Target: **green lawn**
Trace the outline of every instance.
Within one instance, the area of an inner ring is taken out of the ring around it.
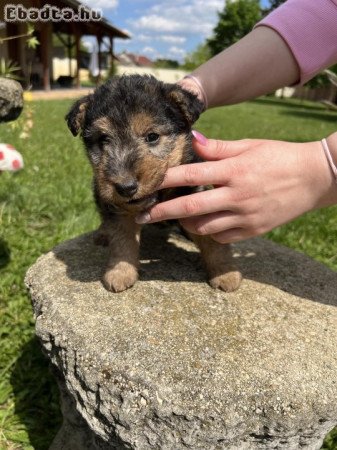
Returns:
[[[27,108],[33,108],[34,125],[30,138],[23,140],[19,137],[24,121],[24,117],[19,120],[14,130],[10,124],[0,124],[0,142],[12,143],[24,155],[25,169],[17,174],[4,173],[0,177],[0,396],[0,449],[47,449],[60,425],[61,417],[59,410],[57,389],[34,337],[34,325],[30,303],[23,282],[25,272],[37,257],[62,241],[93,229],[97,226],[98,220],[92,200],[90,169],[79,139],[74,139],[67,129],[63,118],[70,105],[71,101],[41,101],[29,103]],[[269,97],[239,105],[210,111],[203,115],[196,128],[209,137],[231,139],[249,137],[303,141],[320,139],[337,129],[337,114],[327,111],[317,104],[292,100],[279,100]],[[268,234],[270,238],[306,253],[337,271],[337,206],[309,214]],[[337,431],[334,438],[330,434],[324,448],[337,449]]]

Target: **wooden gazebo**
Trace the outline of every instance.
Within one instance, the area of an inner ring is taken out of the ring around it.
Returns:
[[[41,67],[43,90],[49,90],[52,76],[52,34],[55,33],[66,38],[65,46],[68,48],[68,55],[70,58],[71,48],[75,47],[75,56],[77,63],[77,67],[75,77],[75,83],[78,88],[80,84],[79,70],[80,66],[80,40],[82,36],[95,36],[98,44],[98,63],[100,68],[102,46],[103,38],[105,45],[108,41],[109,52],[113,60],[113,42],[114,38],[119,38],[126,39],[130,37],[124,32],[120,30],[103,18],[97,19],[97,14],[95,20],[70,21],[66,20],[56,21],[51,20],[47,21],[37,21],[33,23],[37,37],[40,43],[36,52],[37,56],[36,58]],[[1,50],[8,59],[16,62],[21,68],[24,77],[29,73],[29,63],[27,60],[27,50],[22,39],[6,40],[7,48]],[[6,21],[4,15],[4,11],[0,11],[0,19],[5,25],[5,36],[14,36],[26,33],[27,25],[24,21]],[[48,5],[55,7],[60,11],[66,8],[70,9],[76,13],[85,6],[76,0],[49,0]],[[41,0],[23,0],[19,2],[27,9],[32,8],[44,9],[46,2]],[[85,9],[91,11],[89,7]]]

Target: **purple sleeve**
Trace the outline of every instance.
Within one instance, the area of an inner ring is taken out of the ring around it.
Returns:
[[[299,66],[301,75],[300,84],[303,84],[312,78],[323,69],[328,67],[337,62],[337,0],[289,0],[282,5],[257,24],[256,26],[267,26],[273,29],[281,35],[291,50]]]

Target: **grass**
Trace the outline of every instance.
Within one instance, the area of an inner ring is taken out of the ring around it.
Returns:
[[[36,258],[60,242],[95,228],[98,220],[92,200],[90,169],[79,139],[73,139],[66,127],[63,118],[70,105],[70,100],[33,102],[28,105],[33,111],[34,126],[29,139],[23,140],[19,138],[24,117],[19,120],[15,129],[9,124],[0,124],[0,141],[10,143],[23,153],[25,160],[25,169],[17,174],[3,173],[0,177],[0,412],[0,449],[32,449],[43,450],[48,448],[61,423],[57,388],[34,336],[34,324],[30,302],[23,283],[24,274]],[[231,139],[250,137],[302,141],[319,139],[336,130],[337,114],[327,111],[317,104],[292,100],[279,100],[269,97],[239,105],[208,111],[200,120],[196,127],[208,137]],[[336,239],[337,235],[337,206],[309,214],[268,234],[269,238],[306,253],[337,271]],[[325,441],[324,449],[337,449],[337,428]]]

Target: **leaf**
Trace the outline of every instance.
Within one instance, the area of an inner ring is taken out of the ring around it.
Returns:
[[[20,71],[22,69],[15,62],[11,60],[7,61],[3,58],[1,58],[0,61],[0,76],[7,78],[18,80],[22,78],[17,75],[14,72]]]
[[[27,23],[27,35],[32,35],[34,32],[34,27],[31,23]]]
[[[40,44],[38,40],[35,36],[30,37],[32,38],[27,39],[27,46],[30,48],[34,49]]]

